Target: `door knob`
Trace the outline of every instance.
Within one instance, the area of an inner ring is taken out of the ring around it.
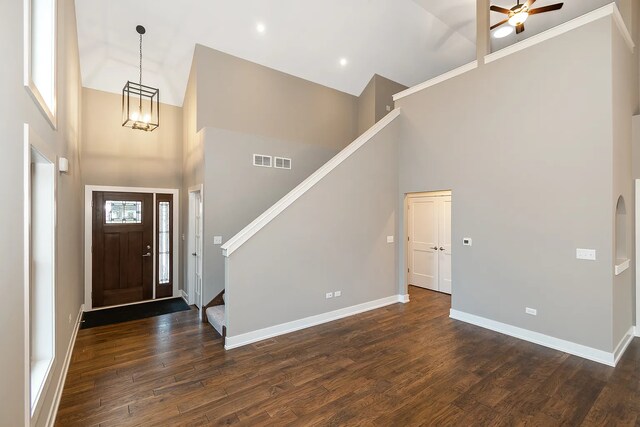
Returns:
[[[439,249],[440,251],[444,251],[446,249],[444,247],[440,247]]]
[[[436,250],[438,250],[438,247],[436,246],[432,247],[431,248],[431,249]]]
[[[197,253],[195,252],[191,254],[193,255],[191,256],[197,256]]]
[[[150,257],[153,255],[149,252],[143,255],[141,256],[144,257]]]

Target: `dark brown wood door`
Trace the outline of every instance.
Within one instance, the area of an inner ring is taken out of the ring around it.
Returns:
[[[93,192],[92,296],[92,304],[94,308],[149,300],[153,298],[153,216],[153,195],[141,193]]]

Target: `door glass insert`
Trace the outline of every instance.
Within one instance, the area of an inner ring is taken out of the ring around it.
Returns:
[[[142,223],[142,201],[116,201],[108,200],[105,204],[105,220],[106,224],[121,224],[125,223],[138,224]]]
[[[158,207],[159,211],[158,237],[159,249],[158,266],[159,284],[166,284],[170,283],[170,202],[160,202]]]

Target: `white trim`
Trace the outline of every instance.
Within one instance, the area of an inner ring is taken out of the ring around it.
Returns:
[[[636,255],[635,264],[635,279],[636,277],[635,294],[636,325],[636,336],[640,336],[640,268],[638,268],[640,265],[640,179],[636,179],[635,182],[635,246],[635,257]],[[636,126],[634,126],[635,131]]]
[[[53,0],[53,36],[51,41],[53,52],[53,74],[52,78],[53,90],[53,109],[50,109],[40,91],[35,84],[32,78],[32,72],[31,68],[32,62],[32,0],[24,0],[23,31],[23,63],[23,83],[25,88],[34,101],[37,106],[53,129],[57,130],[57,63],[57,45],[58,37],[57,33],[58,29],[58,13],[57,0]]]
[[[626,43],[632,54],[634,52],[635,44],[631,35],[621,15],[616,3],[610,3],[613,8],[613,17],[617,27]]]
[[[277,336],[286,334],[303,329],[329,322],[379,308],[398,303],[406,297],[403,295],[394,295],[388,297],[356,305],[289,322],[234,336],[227,336],[225,340],[225,349],[228,350],[243,346]]]
[[[84,193],[84,207],[85,211],[84,220],[84,306],[86,311],[93,311],[92,300],[92,197],[92,192],[119,192],[142,193],[154,194],[154,200],[155,202],[155,194],[160,193],[173,195],[173,227],[174,231],[173,236],[174,249],[173,264],[173,293],[171,297],[141,301],[132,304],[178,297],[180,296],[179,288],[180,234],[180,189],[132,187],[106,186],[86,185]],[[153,295],[155,295],[156,280],[155,279],[156,269],[154,260],[153,290]],[[154,255],[156,248],[155,241],[155,225],[154,225],[153,248]],[[154,223],[156,222],[155,207],[154,201]]]
[[[401,109],[393,110],[371,128],[335,156],[261,215],[224,244],[221,248],[224,256],[228,257],[244,243],[248,240],[316,184],[376,135],[400,115]]]
[[[410,301],[410,295],[408,294],[404,294],[406,295],[398,295],[398,302],[403,303],[409,303]]]
[[[46,425],[52,427],[54,426],[62,394],[66,380],[66,378],[78,332],[82,315],[84,311],[84,305],[81,304],[73,332],[69,342],[68,347],[54,396],[52,405],[48,415]]]
[[[630,261],[629,259],[626,259],[622,260],[617,260],[616,264],[614,268],[614,272],[616,276],[619,275],[630,267]]]
[[[188,205],[186,223],[187,224],[185,248],[185,252],[188,258],[185,264],[186,281],[182,285],[189,288],[189,292],[188,296],[190,299],[186,302],[190,305],[196,305],[199,310],[199,315],[202,316],[203,300],[203,290],[200,288],[200,301],[196,301],[196,296],[195,283],[190,275],[190,258],[191,230],[190,228],[191,220],[191,193],[199,193],[200,203],[200,223],[201,255],[200,253],[201,261],[199,267],[199,274],[202,279],[203,275],[204,257],[206,251],[204,241],[204,223],[203,219],[204,201],[204,184],[198,184],[188,188],[187,199],[186,201]]]
[[[394,95],[393,96],[393,101],[397,101],[405,97],[413,94],[458,76],[474,69],[478,68],[478,61],[475,60],[471,62],[455,69],[440,75],[427,81],[407,89]]]
[[[635,336],[635,329],[632,325],[627,332],[618,344],[615,349],[613,353],[614,359],[614,366],[617,364],[632,341]]]
[[[624,352],[632,338],[633,329],[629,331],[617,346],[615,352],[608,352],[550,336],[500,322],[478,316],[452,309],[450,311],[450,318],[468,323],[520,339],[567,353],[603,364],[615,367],[617,362]]]
[[[189,305],[191,305],[189,301],[189,296],[185,291],[181,289],[180,291],[182,299]]]
[[[590,23],[606,17],[612,15],[622,35],[632,52],[635,46],[627,29],[621,17],[615,2],[609,4],[590,12],[552,28],[490,54],[485,57],[485,64],[487,64],[515,53],[556,37]]]
[[[57,267],[57,182],[57,158],[51,146],[45,143],[43,139],[33,130],[29,124],[23,123],[23,132],[24,155],[23,159],[24,223],[23,235],[24,239],[23,251],[24,259],[24,282],[23,307],[25,366],[25,426],[31,425],[39,417],[43,402],[43,397],[47,395],[56,361],[57,343],[56,335]],[[52,320],[50,324],[52,341],[51,358],[47,363],[42,383],[36,392],[35,405],[32,405],[32,391],[31,334],[31,261],[32,257],[31,232],[32,222],[31,211],[32,189],[31,167],[32,161],[32,150],[34,150],[51,165],[53,173],[51,177],[53,186],[51,198],[52,214],[51,218],[53,234],[51,245],[52,289],[51,311],[52,315]]]
[[[634,336],[636,337],[640,337],[640,328],[636,326],[635,328],[634,326]]]

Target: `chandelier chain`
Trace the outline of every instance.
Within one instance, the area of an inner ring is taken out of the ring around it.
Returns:
[[[144,35],[140,34],[139,55],[139,78],[140,92],[142,91],[142,40],[143,36]],[[140,104],[139,107],[141,111],[142,105],[142,93],[140,93]]]

